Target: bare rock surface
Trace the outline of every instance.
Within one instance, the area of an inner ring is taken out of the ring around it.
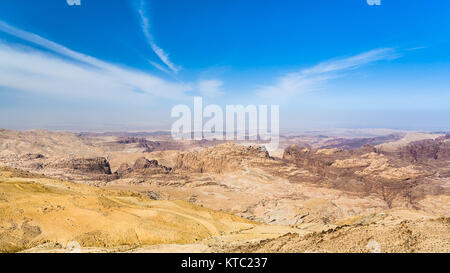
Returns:
[[[303,235],[296,233],[290,233],[275,239],[270,239],[248,246],[238,247],[233,251],[244,252],[286,252],[290,253],[295,252],[331,252],[381,253],[446,252],[450,252],[450,219],[407,210],[399,210],[360,217],[355,217],[342,220],[333,227],[328,229]]]

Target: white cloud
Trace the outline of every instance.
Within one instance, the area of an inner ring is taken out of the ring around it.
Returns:
[[[76,52],[65,47],[52,41],[46,39],[33,33],[27,32],[9,25],[7,23],[0,21],[0,30],[11,35],[22,39],[45,48],[57,53],[88,64],[99,67],[104,68],[112,68],[110,65],[95,58]]]
[[[329,80],[341,76],[339,73],[360,68],[362,66],[379,61],[394,59],[399,57],[392,48],[385,48],[381,49],[377,49],[366,52],[346,58],[336,59],[320,63],[317,65],[310,68],[304,69],[298,72],[288,74],[279,78],[276,84],[268,86],[259,87],[258,93],[262,96],[268,97],[287,96],[291,96],[314,90],[320,87]]]
[[[224,93],[221,89],[222,85],[223,87],[223,82],[219,80],[203,80],[198,82],[197,87],[199,93],[204,96],[209,97],[216,97],[224,94]]]
[[[366,52],[353,56],[346,58],[327,61],[319,64],[310,69],[306,69],[301,72],[304,74],[314,74],[334,72],[342,71],[343,70],[356,69],[364,65],[378,61],[392,59],[398,57],[395,53],[394,49],[390,48],[384,48],[382,49],[377,49]]]
[[[46,53],[40,50],[0,42],[0,85],[7,88],[39,93],[48,93],[57,95],[85,97],[97,97],[112,98],[116,96],[124,99],[138,95],[146,94],[156,97],[175,99],[186,98],[185,92],[192,90],[191,85],[182,83],[172,83],[144,72],[108,63],[72,50],[34,34],[16,28],[0,21],[0,30],[49,50],[53,53]]]
[[[172,75],[170,70],[155,62],[148,60],[149,63],[159,70],[167,74]]]
[[[155,53],[167,67],[169,67],[176,75],[180,69],[181,71],[181,67],[176,65],[170,61],[168,54],[161,48],[156,44],[153,37],[150,32],[150,26],[148,17],[146,16],[145,9],[145,2],[142,0],[140,2],[140,6],[138,10],[139,16],[140,17],[142,30],[150,46]],[[154,66],[160,70],[161,66]]]

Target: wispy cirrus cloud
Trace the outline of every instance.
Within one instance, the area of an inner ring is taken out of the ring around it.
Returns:
[[[95,58],[72,50],[64,46],[32,33],[17,28],[0,21],[0,31],[4,32],[38,46],[46,49],[51,52],[45,52],[39,49],[0,42],[0,85],[4,87],[31,92],[52,94],[65,96],[114,98],[116,96],[122,99],[144,94],[157,98],[181,99],[186,97],[185,92],[192,90],[191,84],[169,82],[147,73],[113,64]]]
[[[208,97],[216,97],[225,94],[223,90],[222,91],[223,82],[219,80],[214,79],[212,80],[202,80],[198,82],[197,87],[198,92],[202,95]]]
[[[260,87],[257,92],[262,96],[266,97],[291,96],[310,91],[320,88],[323,84],[332,79],[343,76],[341,73],[357,69],[363,66],[383,60],[392,60],[401,56],[392,48],[381,48],[372,50],[356,55],[345,58],[335,59],[329,60],[318,64],[312,67],[296,72],[287,74],[279,78],[275,85],[264,86]]]
[[[172,75],[172,71],[166,68],[162,65],[156,62],[148,60],[149,63],[156,68],[161,71],[169,75]]]
[[[144,0],[140,0],[140,4],[138,10],[139,17],[141,22],[141,27],[144,34],[150,46],[155,53],[160,59],[173,73],[177,74],[182,67],[176,65],[170,61],[169,56],[165,51],[156,44],[153,37],[150,32],[150,25],[148,17],[145,10],[146,8],[146,4]],[[153,62],[152,64],[157,68],[165,72],[166,72],[161,66]]]

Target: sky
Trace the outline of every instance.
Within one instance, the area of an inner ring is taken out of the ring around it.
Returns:
[[[174,120],[170,115],[172,107],[179,104],[193,105],[193,96],[202,96],[205,104],[280,105],[280,128],[285,129],[384,128],[409,130],[450,131],[450,0],[381,0],[381,5],[368,5],[366,0],[335,1],[331,0],[256,1],[244,0],[164,0],[81,0],[81,5],[69,5],[66,0],[1,0],[0,5],[0,128],[96,131],[115,131],[169,129]]]

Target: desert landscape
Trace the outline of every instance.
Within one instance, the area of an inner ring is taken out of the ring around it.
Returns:
[[[0,252],[302,252],[450,252],[450,134],[384,130],[343,130],[315,132],[288,133],[281,135],[279,150],[267,151],[263,143],[212,141],[173,141],[169,132],[97,133],[75,133],[38,130],[30,131],[0,130]]]
[[[296,255],[302,253],[450,253],[450,1],[326,0],[266,1],[154,0],[54,0],[50,1],[0,0],[0,253],[160,253],[155,255],[48,255],[52,257],[91,256],[98,265],[130,265],[154,270],[160,266],[171,272],[277,272],[284,265],[301,271],[309,260],[315,269],[326,260],[332,271],[369,257],[365,266],[387,264],[364,254],[360,260],[348,255]],[[417,266],[416,255],[395,255],[390,262]],[[44,264],[43,260],[23,263],[22,256],[45,256],[13,254],[12,266]],[[142,261],[119,261],[115,256],[142,257]],[[80,260],[66,262],[64,268],[73,265],[87,266]],[[108,256],[110,260],[98,261],[97,256]],[[400,260],[397,256],[407,256],[411,261]],[[318,264],[308,256],[317,256]],[[51,260],[47,264],[58,269]]]

